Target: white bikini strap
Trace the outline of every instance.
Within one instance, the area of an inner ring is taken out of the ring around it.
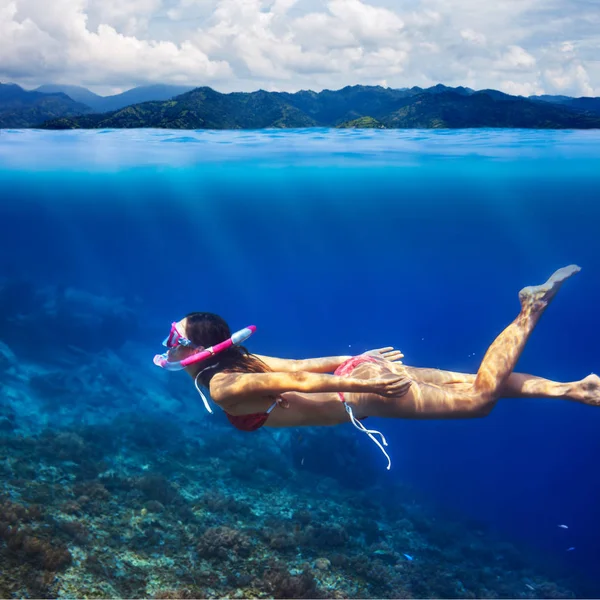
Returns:
[[[210,369],[215,368],[220,364],[215,362],[215,364],[207,367],[198,372],[194,380],[195,386],[197,390],[203,401],[205,407],[207,411],[211,414],[213,414],[213,410],[211,408],[205,395],[202,391],[198,383],[198,377],[205,371]]]
[[[344,405],[346,410],[350,417],[353,425],[358,429],[363,432],[367,434],[370,439],[377,445],[386,457],[388,461],[387,470],[390,470],[391,466],[391,460],[389,456],[383,447],[388,445],[383,434],[380,432],[375,430],[367,429],[361,422],[356,420],[353,414],[352,408],[344,401]],[[381,444],[372,434],[380,435],[383,446]]]

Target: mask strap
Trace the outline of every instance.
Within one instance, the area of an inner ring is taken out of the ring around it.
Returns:
[[[202,391],[198,383],[198,378],[204,371],[218,367],[219,363],[214,363],[216,364],[206,367],[198,372],[194,380],[195,386],[198,392],[201,397],[205,407],[207,411],[211,414],[213,414],[213,410],[211,408],[205,395]]]
[[[383,447],[388,445],[383,434],[380,432],[375,430],[367,429],[361,422],[356,420],[353,414],[352,408],[344,401],[344,405],[346,410],[350,417],[353,425],[358,429],[363,432],[367,434],[370,439],[377,445],[386,457],[388,461],[387,470],[390,470],[391,466],[391,460],[389,456]],[[375,434],[381,437],[382,444],[372,435]]]

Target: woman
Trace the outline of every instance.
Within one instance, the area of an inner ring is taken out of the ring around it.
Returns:
[[[225,321],[212,313],[192,313],[172,326],[171,332],[165,343],[170,349],[165,355],[155,357],[155,363],[167,368],[184,368],[194,379],[201,394],[199,383],[209,389],[211,397],[226,413],[232,424],[239,429],[251,431],[262,427],[285,427],[333,425],[351,421],[382,448],[372,434],[382,434],[365,428],[361,421],[369,416],[417,419],[482,417],[488,415],[500,397],[559,398],[599,406],[600,402],[600,378],[593,374],[578,382],[560,383],[525,374],[512,373],[527,340],[541,316],[565,280],[579,271],[579,267],[572,265],[556,271],[545,284],[524,288],[520,293],[521,310],[516,319],[499,335],[486,352],[477,374],[466,374],[404,366],[399,360],[403,355],[389,347],[354,357],[345,356],[303,360],[290,360],[251,354],[236,344],[254,331],[252,327],[232,335]]]

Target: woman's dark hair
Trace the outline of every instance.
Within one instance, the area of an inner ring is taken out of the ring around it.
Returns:
[[[204,386],[208,386],[212,377],[218,372],[228,372],[253,373],[270,372],[268,366],[254,355],[250,354],[244,346],[233,346],[228,349],[200,363],[202,369],[219,363],[217,368],[206,370],[199,376],[199,380]],[[226,340],[231,336],[231,331],[225,320],[216,314],[204,312],[194,312],[186,315],[186,327],[185,336],[196,346],[210,347]]]

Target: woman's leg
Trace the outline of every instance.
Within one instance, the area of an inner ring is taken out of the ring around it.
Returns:
[[[554,398],[582,402],[592,404],[600,404],[600,379],[597,375],[593,374],[581,380],[572,382],[559,382],[532,375],[520,373],[511,373],[500,392],[500,399],[513,398],[534,398],[545,399]],[[473,385],[476,374],[446,371],[437,369],[412,367],[404,365],[404,372],[412,380],[438,386],[453,385],[460,386]]]
[[[415,381],[408,393],[400,398],[389,399],[365,397],[357,399],[365,413],[374,416],[412,418],[464,418],[488,415],[502,393],[529,337],[543,313],[560,288],[564,281],[579,271],[579,267],[573,265],[559,270],[543,285],[525,288],[520,292],[521,310],[517,317],[494,341],[489,348],[473,381],[467,385],[457,386],[447,385],[439,386]]]

